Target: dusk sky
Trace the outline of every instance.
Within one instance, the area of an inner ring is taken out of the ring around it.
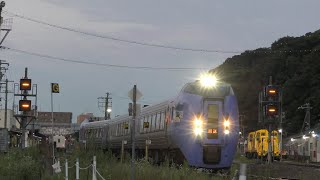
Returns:
[[[103,116],[102,109],[98,109],[98,97],[104,96],[107,91],[111,93],[113,110],[112,117],[126,113],[129,101],[127,93],[135,84],[142,93],[141,104],[153,104],[175,96],[185,83],[196,80],[202,71],[212,69],[223,63],[225,59],[237,54],[206,52],[195,52],[144,46],[95,37],[54,28],[12,16],[12,13],[53,24],[99,35],[114,37],[127,40],[185,48],[231,51],[241,51],[263,47],[268,47],[279,38],[285,36],[300,36],[319,29],[320,5],[320,0],[275,0],[261,1],[253,0],[231,1],[203,0],[163,0],[159,1],[141,0],[129,1],[113,0],[6,0],[6,5],[3,13],[4,19],[13,18],[13,26],[12,30],[2,45],[8,47],[26,51],[80,61],[129,66],[171,67],[188,68],[196,68],[191,70],[148,70],[108,67],[64,62],[46,58],[33,56],[8,50],[0,50],[0,59],[5,60],[10,63],[9,70],[6,75],[17,83],[24,74],[24,68],[28,66],[30,78],[38,85],[38,106],[40,111],[51,111],[50,100],[50,82],[59,82],[61,94],[54,94],[54,111],[73,112],[73,122],[78,115],[84,112],[92,112],[97,116]]]

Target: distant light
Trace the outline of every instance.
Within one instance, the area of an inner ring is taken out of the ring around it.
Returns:
[[[229,130],[225,130],[224,132],[227,136],[230,132]]]
[[[239,132],[240,136],[242,133],[243,132]]]
[[[282,129],[277,130],[280,132],[278,133],[282,133]]]
[[[310,137],[303,135],[303,137],[301,138],[306,139]]]
[[[296,140],[292,138],[291,139],[292,142]]]
[[[318,135],[314,133],[312,133],[312,137],[317,137]]]
[[[200,80],[201,86],[205,87],[206,88],[210,88],[215,87],[218,81],[217,77],[215,75],[207,73],[202,74],[200,76]]]
[[[111,109],[107,109],[107,113],[108,111],[109,113],[113,110]]]

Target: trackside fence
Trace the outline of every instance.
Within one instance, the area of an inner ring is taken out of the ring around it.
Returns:
[[[90,168],[92,168],[92,180],[106,180],[99,172],[97,169],[97,167],[96,156],[93,156],[93,159],[92,164],[90,164],[86,166],[81,167],[80,165],[79,158],[77,158],[76,162],[72,164],[71,163],[70,167],[67,159],[65,159],[65,163],[64,165],[60,165],[60,160],[57,160],[55,164],[52,165],[52,166],[54,170],[57,174],[61,173],[61,169],[64,168],[65,170],[64,179],[67,180],[69,179],[69,173],[68,175],[69,169],[75,168],[76,170],[76,180],[79,180],[80,178],[80,170],[87,170]]]

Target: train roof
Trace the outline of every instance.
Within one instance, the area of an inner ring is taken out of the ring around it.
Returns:
[[[209,89],[205,89],[201,87],[200,81],[196,81],[194,82],[188,83],[182,88],[181,92],[189,93],[204,96],[224,97],[227,96],[234,95],[234,92],[230,84],[226,83],[220,82],[213,88]]]

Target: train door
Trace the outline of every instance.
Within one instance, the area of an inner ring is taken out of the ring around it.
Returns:
[[[222,102],[220,101],[210,101],[206,100],[205,102],[204,100],[203,119],[203,124],[205,125],[203,131],[205,132],[204,137],[207,141],[208,144],[211,140],[222,143],[221,142],[221,140],[224,138],[219,138],[220,136],[223,137],[224,133],[224,131],[222,119]]]

